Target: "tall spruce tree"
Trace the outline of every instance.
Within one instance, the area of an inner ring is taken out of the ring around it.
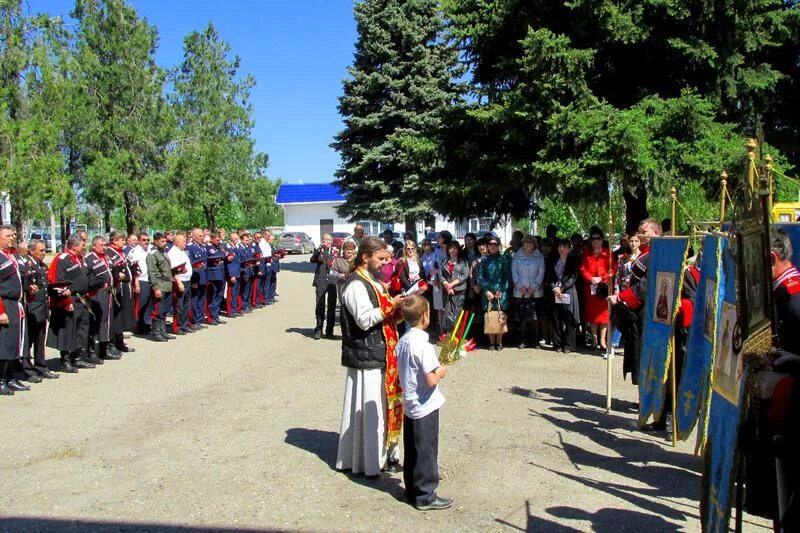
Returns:
[[[455,79],[459,73],[457,51],[443,39],[444,26],[440,3],[436,0],[362,0],[354,8],[358,34],[354,62],[348,70],[351,77],[344,82],[344,95],[340,97],[339,112],[344,117],[345,129],[337,134],[332,145],[341,155],[342,165],[336,173],[337,183],[346,195],[347,200],[339,209],[340,214],[351,219],[405,220],[407,224],[432,213],[430,190],[426,183],[439,164],[438,146],[430,141],[430,134],[440,128],[445,109],[457,100],[459,92]]]

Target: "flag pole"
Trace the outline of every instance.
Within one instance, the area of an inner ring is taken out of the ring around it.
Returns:
[[[608,313],[609,321],[606,330],[607,337],[606,342],[607,346],[606,359],[606,411],[610,413],[612,405],[612,360],[614,355],[611,314],[612,312],[612,304],[610,299],[608,299]],[[608,236],[609,242],[608,287],[609,289],[609,295],[613,295],[614,291],[613,266],[613,255],[611,249],[611,245],[613,234],[612,201],[610,187],[609,188]]]
[[[673,319],[670,337],[671,355],[670,368],[671,378],[672,422],[672,443],[673,447],[677,447],[677,400],[676,367],[675,332],[675,324]],[[677,191],[675,187],[671,187],[672,209],[671,216],[672,214],[671,236],[676,236],[676,217]],[[680,299],[680,293],[676,296]]]
[[[720,232],[724,223],[726,212],[727,190],[727,181],[728,175],[726,171],[723,171],[720,176],[721,178],[721,198],[720,200],[721,204],[720,209]]]

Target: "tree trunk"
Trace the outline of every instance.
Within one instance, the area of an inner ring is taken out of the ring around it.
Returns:
[[[103,213],[103,219],[104,231],[108,234],[111,230],[110,216],[111,216],[110,210],[104,208]]]
[[[138,195],[132,191],[127,191],[123,194],[125,206],[124,205],[125,210],[126,230],[128,234],[132,234],[136,232],[137,228],[138,208]]]
[[[638,227],[641,221],[649,217],[649,213],[647,209],[647,192],[644,183],[640,181],[634,186],[624,191],[623,196],[625,203],[625,207],[626,221],[625,230],[628,235],[634,234],[638,231]]]
[[[70,226],[66,216],[66,211],[63,207],[59,213],[59,220],[61,229],[61,233],[62,243],[65,244],[70,234]]]
[[[11,212],[12,214],[11,219],[11,223],[16,229],[18,240],[24,239],[23,230],[23,219],[19,214],[20,210],[14,208],[13,198],[11,204]]]
[[[419,239],[417,237],[416,221],[416,217],[412,215],[407,215],[404,219],[405,226],[406,232],[410,232],[415,235],[414,239],[416,243]]]

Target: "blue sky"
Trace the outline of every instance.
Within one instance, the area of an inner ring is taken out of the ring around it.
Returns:
[[[159,47],[155,58],[161,67],[171,68],[179,64],[183,54],[183,38],[193,30],[203,30],[210,20],[241,61],[240,73],[253,75],[257,83],[251,96],[256,122],[254,133],[258,150],[270,155],[269,177],[289,183],[330,181],[339,163],[338,154],[328,147],[333,135],[341,129],[342,123],[336,109],[347,67],[352,63],[356,34],[352,0],[308,0],[304,1],[254,0],[128,0],[159,32]],[[31,12],[67,16],[74,6],[73,0],[26,0]]]

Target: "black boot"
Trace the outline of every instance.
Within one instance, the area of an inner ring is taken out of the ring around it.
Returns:
[[[135,349],[129,347],[125,345],[124,340],[124,336],[121,332],[115,335],[114,345],[120,352],[124,353],[128,353],[135,352]]]
[[[89,363],[96,365],[101,365],[105,362],[98,356],[100,351],[99,347],[96,343],[94,349],[89,350],[84,360]]]
[[[23,380],[24,379],[32,383],[39,383],[43,381],[43,379],[41,375],[37,372],[33,370],[29,370],[30,373],[25,373]]]
[[[154,319],[152,324],[152,328],[151,333],[148,337],[149,340],[156,342],[167,342],[169,339],[162,334],[162,324],[160,320]]]
[[[96,365],[88,361],[85,356],[83,352],[76,352],[71,355],[73,367],[74,366],[78,368],[89,369],[95,368]]]
[[[0,395],[13,395],[14,393],[11,387],[9,387],[7,379],[8,374],[11,367],[12,361],[5,360],[0,362]]]
[[[89,347],[84,358],[86,362],[96,365],[103,364],[103,360],[99,358],[100,352],[100,343],[96,340],[90,340]]]
[[[113,344],[109,343],[103,343],[101,349],[101,353],[100,357],[104,359],[115,360],[121,360],[122,354]]]
[[[11,379],[7,381],[7,387],[13,391],[29,391],[30,387],[23,384],[17,379]]]
[[[61,352],[61,372],[66,373],[77,373],[78,369],[72,365],[71,359],[69,353]]]

